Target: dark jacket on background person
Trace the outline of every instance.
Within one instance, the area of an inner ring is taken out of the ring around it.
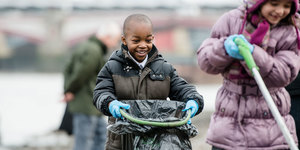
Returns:
[[[286,89],[290,95],[291,99],[291,108],[290,113],[293,117],[295,121],[296,126],[296,130],[298,141],[300,138],[300,75],[298,72],[298,75],[296,79],[286,87]],[[298,148],[300,148],[300,145],[298,145]]]
[[[174,100],[186,102],[192,99],[198,103],[199,109],[196,114],[199,114],[203,108],[203,97],[196,91],[195,87],[189,84],[182,78],[177,75],[176,71],[171,64],[167,63],[159,53],[154,44],[151,51],[148,55],[148,59],[145,66],[142,70],[128,54],[128,48],[122,44],[122,50],[118,50],[114,52],[108,61],[98,74],[96,87],[94,91],[94,104],[104,115],[111,116],[108,106],[109,102],[116,100],[145,100],[154,99],[161,100],[170,98],[170,100]],[[121,145],[120,141],[120,137],[111,133],[108,133],[108,139],[111,145],[105,149],[120,149]],[[109,124],[114,123],[114,118],[109,116]]]
[[[74,99],[69,102],[69,111],[72,113],[82,113],[88,115],[101,115],[101,113],[97,110],[93,104],[93,91],[96,84],[96,77],[98,73],[105,63],[106,61],[104,56],[107,52],[107,47],[100,41],[94,36],[91,36],[87,41],[80,44],[75,51],[72,56],[71,60],[66,67],[64,74],[65,79],[64,88],[64,92],[70,92],[74,94]]]
[[[296,79],[290,84],[286,87],[286,89],[289,93],[291,96],[299,95],[300,97],[300,75],[298,72],[298,75]]]

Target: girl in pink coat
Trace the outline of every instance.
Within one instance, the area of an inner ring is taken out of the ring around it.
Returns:
[[[204,41],[197,52],[199,65],[202,70],[211,74],[221,74],[224,78],[222,87],[218,91],[216,99],[215,111],[211,118],[210,124],[207,135],[207,143],[211,144],[213,149],[217,150],[221,149],[240,150],[246,149],[251,150],[263,150],[288,149],[289,147],[269,109],[267,104],[255,81],[238,50],[237,45],[233,42],[236,37],[242,38],[247,44],[259,69],[261,75],[276,105],[296,143],[298,143],[295,127],[294,119],[289,115],[290,107],[290,97],[284,87],[294,80],[298,73],[300,68],[299,43],[299,37],[297,28],[295,24],[297,20],[296,14],[298,7],[298,0],[244,0],[245,5],[224,14],[213,26],[211,36]]]

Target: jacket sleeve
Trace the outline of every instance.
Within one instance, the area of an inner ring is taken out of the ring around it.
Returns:
[[[99,60],[100,57],[98,52],[100,51],[97,46],[92,46],[94,45],[86,46],[86,45],[81,47],[80,46],[81,50],[76,51],[72,59],[72,69],[69,73],[65,80],[67,80],[65,83],[65,92],[69,92],[76,93],[83,85],[87,81],[94,75],[95,71],[97,68]]]
[[[297,38],[294,30],[287,30],[283,33],[286,34],[278,42],[276,46],[276,51],[274,55],[269,54],[263,49],[258,46],[255,45],[254,51],[253,52],[253,56],[254,60],[259,68],[260,75],[261,75],[267,87],[285,87],[295,79],[299,71],[300,67],[300,60],[299,51],[297,47]]]
[[[212,29],[211,35],[208,39],[204,40],[197,52],[198,64],[202,70],[208,73],[213,74],[218,74],[224,72],[225,69],[231,64],[234,59],[229,56],[226,52],[224,46],[224,42],[228,36],[239,33],[238,32],[238,28],[236,27],[231,27],[235,24],[238,25],[240,20],[241,19],[236,19],[236,17],[231,17],[232,13],[226,13],[217,20]]]
[[[96,80],[96,86],[94,90],[93,99],[94,104],[98,110],[100,110],[104,115],[111,116],[110,112],[109,111],[108,104],[112,101],[117,99],[115,95],[115,89],[112,76],[110,69],[110,61],[106,63],[99,73]]]
[[[198,104],[199,108],[197,113],[195,114],[198,114],[203,111],[204,103],[202,95],[199,94],[194,86],[186,82],[183,78],[179,77],[175,69],[170,64],[170,71],[171,69],[170,78],[170,83],[171,85],[170,92],[169,96],[171,100],[175,100],[187,102],[189,100],[195,100]]]

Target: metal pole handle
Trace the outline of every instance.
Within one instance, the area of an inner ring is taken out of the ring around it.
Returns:
[[[263,80],[259,72],[251,53],[250,52],[247,48],[246,44],[242,39],[238,38],[237,37],[234,41],[238,46],[240,54],[243,56],[246,62],[248,68],[251,70],[254,77],[258,85],[261,92],[265,99],[267,104],[281,131],[286,141],[292,150],[298,150],[298,148],[293,139],[284,121],[275,104]]]

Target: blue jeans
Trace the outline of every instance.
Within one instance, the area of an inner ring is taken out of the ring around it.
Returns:
[[[106,124],[105,119],[104,117],[94,116],[77,113],[73,114],[73,128],[75,140],[74,146],[74,150],[104,150],[104,148],[106,140]]]

